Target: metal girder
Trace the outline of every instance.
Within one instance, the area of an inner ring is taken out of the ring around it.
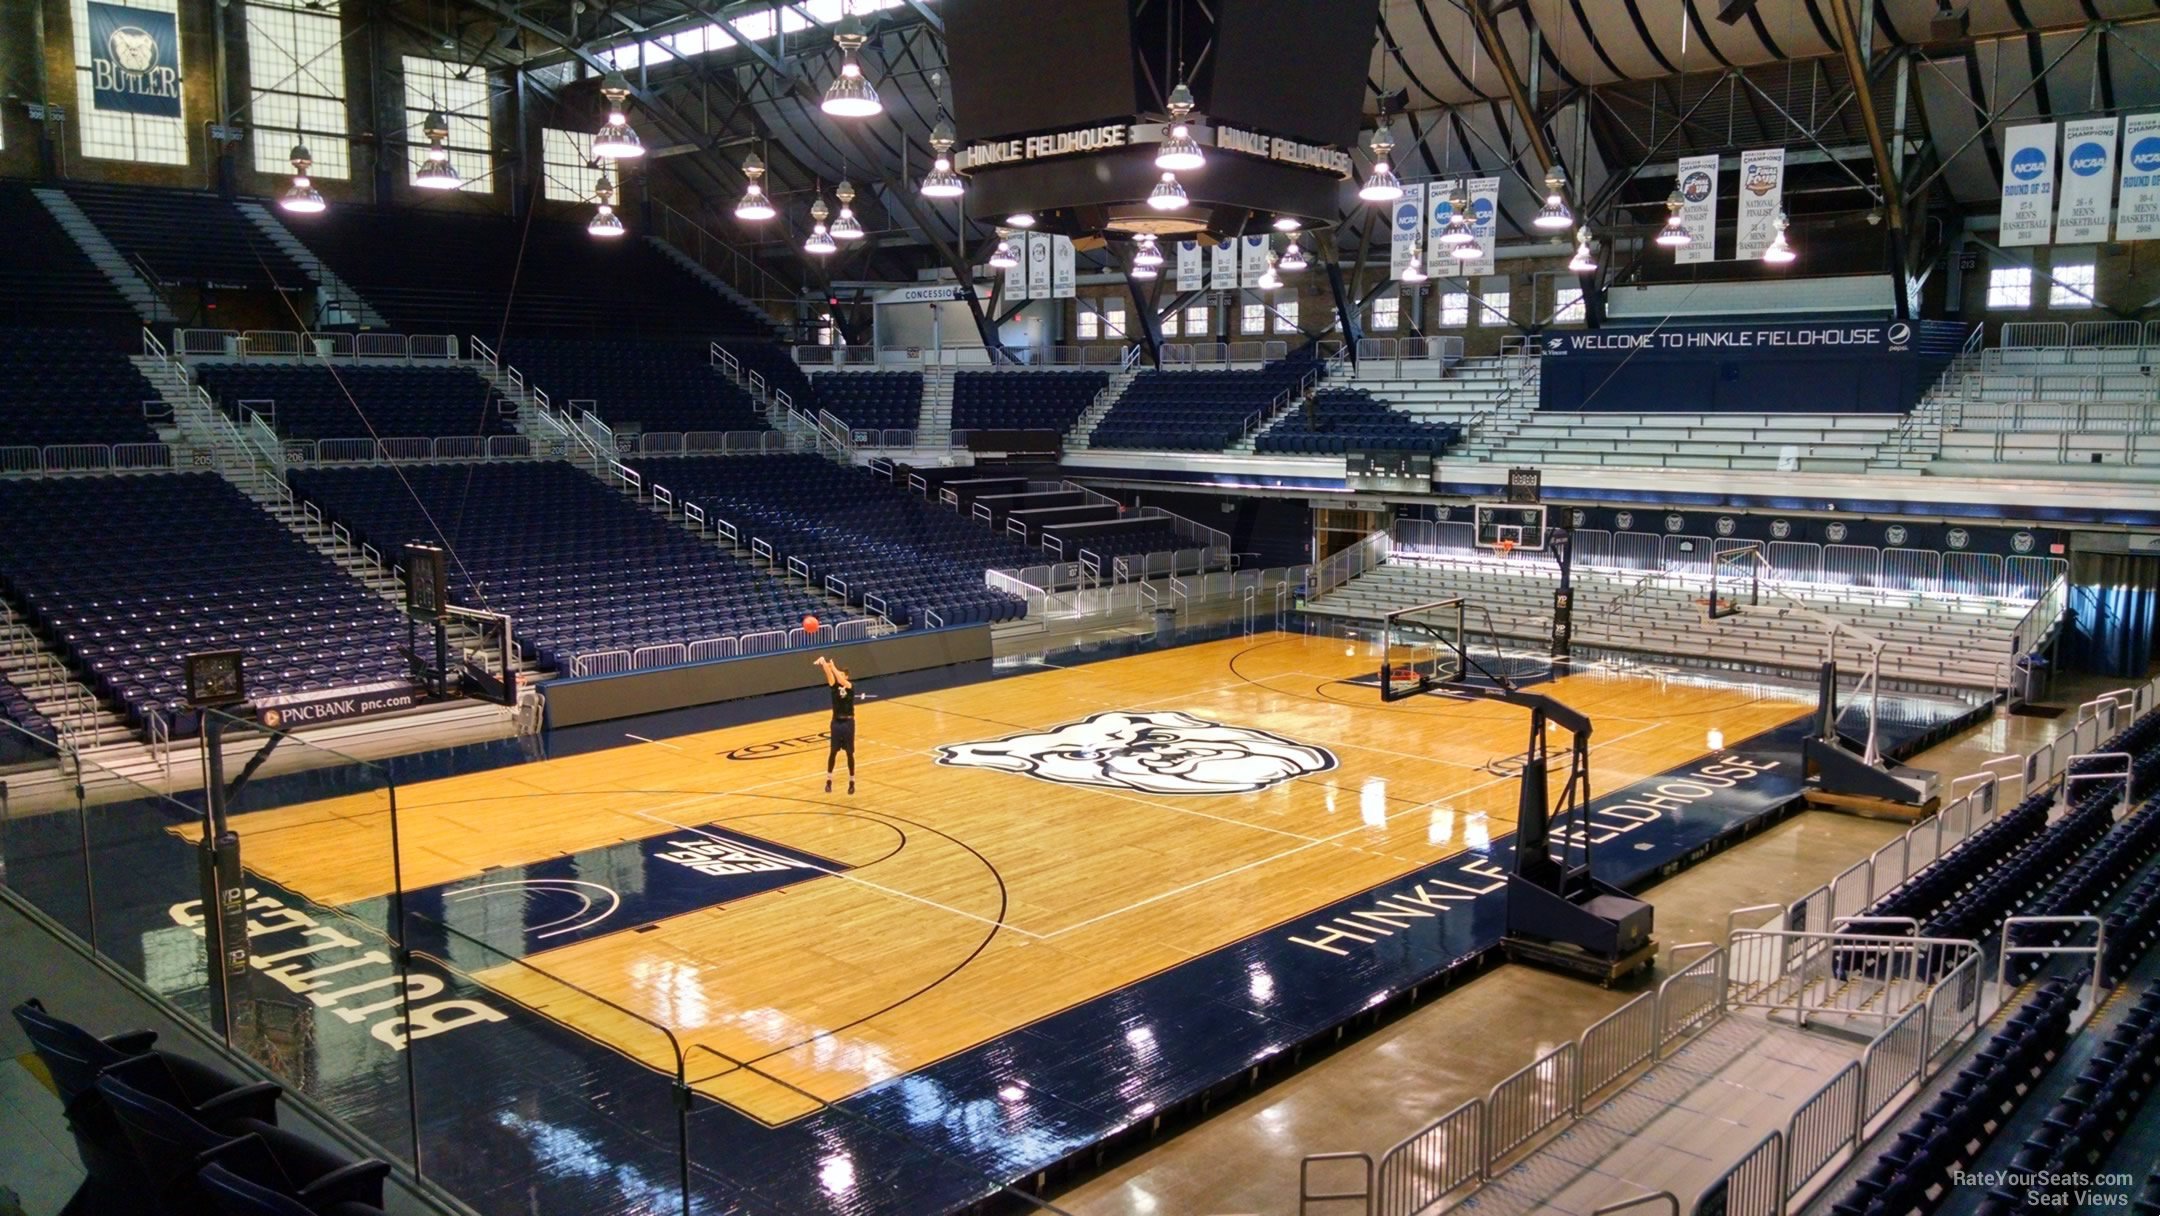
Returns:
[[[1890,231],[1901,236],[1905,226],[1901,190],[1880,118],[1876,112],[1869,82],[1869,69],[1849,5],[1852,0],[1828,0],[1849,78],[1852,82],[1886,207]]]
[[[1511,101],[1523,123],[1531,147],[1538,159],[1541,172],[1549,173],[1556,162],[1551,148],[1545,138],[1542,122],[1498,30],[1491,7],[1491,0],[1463,0],[1463,4],[1485,50],[1497,69]],[[1527,6],[1524,10],[1524,20],[1535,26]]]

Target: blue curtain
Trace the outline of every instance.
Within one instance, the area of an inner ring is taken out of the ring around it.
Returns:
[[[2081,553],[2075,557],[2070,603],[2072,619],[2067,644],[2072,667],[2115,676],[2143,678],[2151,663],[2156,620],[2160,620],[2160,557]]]

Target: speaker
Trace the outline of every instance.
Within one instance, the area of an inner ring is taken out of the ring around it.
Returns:
[[[955,124],[968,142],[1073,128],[1109,120],[1129,120],[1140,110],[1134,63],[1133,22],[1129,0],[1059,0],[1021,4],[1014,0],[946,0],[938,6],[944,20]]]

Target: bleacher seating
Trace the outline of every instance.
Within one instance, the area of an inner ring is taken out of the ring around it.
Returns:
[[[1181,538],[1170,524],[1164,523],[1150,526],[1138,526],[1107,531],[1091,530],[1085,525],[1050,525],[1043,529],[1044,535],[1062,542],[1064,560],[1079,560],[1091,553],[1107,570],[1115,558],[1200,548],[1196,542]]]
[[[1067,433],[1109,382],[1108,373],[1100,371],[959,371],[954,373],[952,427],[957,430],[1050,430]]]
[[[2104,923],[2104,938],[2110,944],[2105,959],[2105,980],[2111,984],[2120,984],[2137,960],[2160,943],[2160,870],[2148,873],[2130,889]]]
[[[382,551],[395,552],[412,540],[443,538],[454,556],[448,567],[452,603],[507,612],[527,654],[562,672],[579,653],[693,641],[789,627],[812,612],[837,621],[829,603],[786,586],[644,510],[567,463],[501,464],[298,470],[292,476],[293,491]]]
[[[2153,989],[2136,1001],[2097,1049],[2066,1092],[2053,1104],[2041,1126],[2030,1134],[2012,1162],[2012,1171],[2028,1181],[2024,1186],[1993,1188],[1978,1210],[1988,1216],[2010,1216],[2014,1213],[2068,1210],[2079,1203],[2079,1192],[2097,1194],[2109,1191],[2089,1181],[2104,1170],[2110,1154],[2132,1121],[2140,1118],[2160,1080],[2160,989]]]
[[[0,529],[0,584],[28,623],[73,665],[89,685],[117,703],[138,726],[152,709],[171,712],[183,696],[183,660],[188,653],[234,647],[245,651],[249,690],[263,694],[362,684],[402,676],[403,622],[388,605],[213,473],[183,473],[127,478],[0,481],[0,517],[37,521],[37,526]],[[180,715],[176,732],[191,724]]]
[[[2151,352],[2141,347],[2077,346],[2038,350],[1991,350],[1964,357],[1923,401],[1915,419],[1919,433],[1913,450],[1901,453],[1898,466],[1933,476],[2018,477],[2040,479],[2150,480],[2160,476],[2160,378],[2151,374]]]
[[[683,502],[699,504],[711,519],[732,522],[746,539],[753,536],[771,543],[778,562],[797,557],[809,566],[814,583],[845,594],[849,604],[862,605],[872,596],[896,624],[920,627],[932,611],[946,625],[1021,619],[1026,605],[1015,597],[984,587],[985,569],[1023,567],[1042,557],[951,512],[898,490],[870,471],[843,468],[812,454],[749,457],[691,457],[648,462],[640,469],[651,484],[665,486]]]
[[[722,344],[726,350],[737,358],[745,371],[759,374],[770,388],[785,394],[798,410],[808,411],[817,399],[809,375],[794,361],[792,354],[786,347],[767,341],[727,341]]]
[[[30,736],[49,743],[57,741],[58,735],[53,725],[22,690],[4,677],[0,677],[0,718]],[[21,742],[27,746],[34,746],[9,732],[4,732],[8,743]],[[0,757],[6,757],[7,751],[0,747]]]
[[[734,335],[770,342],[770,327],[641,238],[610,242],[592,240],[581,225],[544,220],[340,204],[319,215],[289,221],[287,226],[397,329],[412,333],[476,334],[493,344],[501,333],[519,337],[533,332],[675,334],[711,339]]]
[[[1864,473],[1904,416],[1879,414],[1779,414],[1675,413],[1633,414],[1536,410],[1526,415],[1519,429],[1500,443],[1495,458],[1515,464],[1563,465]]]
[[[240,213],[230,200],[196,191],[79,182],[67,185],[67,194],[116,249],[151,269],[159,281],[205,287],[275,288],[299,293],[313,290],[313,280],[265,234]]]
[[[145,418],[144,403],[160,396],[108,334],[92,330],[25,328],[0,328],[0,447],[22,445],[151,443],[159,438]]]
[[[503,357],[546,393],[557,407],[590,400],[595,414],[614,429],[654,432],[702,432],[764,430],[767,425],[746,393],[712,365],[707,343],[688,341],[652,341],[624,338],[524,338],[511,343]]]
[[[1308,455],[1339,454],[1367,449],[1443,453],[1462,436],[1458,426],[1418,422],[1359,389],[1330,389],[1314,393],[1311,410],[1292,410],[1259,435],[1255,448],[1257,452]]]
[[[913,429],[918,425],[923,395],[923,378],[920,372],[827,372],[812,378],[817,405],[855,429]]]
[[[1089,436],[1090,448],[1221,451],[1248,434],[1248,422],[1260,418],[1287,390],[1292,392],[1314,365],[1310,360],[1290,359],[1255,370],[1213,371],[1141,371],[1131,382]]]
[[[137,315],[24,183],[0,181],[0,229],[10,233],[10,255],[0,262],[0,320],[10,324],[99,326],[131,332],[139,323]]]
[[[228,414],[239,419],[242,401],[266,416],[280,435],[296,439],[422,437],[506,434],[514,432],[514,420],[497,409],[487,384],[465,368],[332,366],[308,360],[259,361],[201,366],[198,379]]]

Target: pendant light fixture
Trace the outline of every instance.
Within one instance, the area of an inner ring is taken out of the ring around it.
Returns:
[[[819,186],[819,192],[809,211],[813,223],[811,232],[804,244],[805,253],[822,256],[834,253],[838,248],[826,223],[830,213]]]
[[[1574,227],[1574,219],[1565,199],[1565,179],[1559,166],[1555,165],[1549,170],[1545,179],[1546,193],[1543,206],[1533,219],[1533,225],[1537,228],[1556,231]]]
[[[850,242],[864,238],[865,232],[850,205],[857,195],[850,182],[844,179],[836,189],[835,196],[839,203],[838,212],[831,225],[830,234],[835,240]]]
[[[1147,199],[1150,208],[1161,211],[1183,210],[1189,203],[1188,195],[1173,173],[1165,171]]]
[[[1277,215],[1273,222],[1273,226],[1277,231],[1288,232],[1298,231],[1303,225],[1298,218],[1288,215]]]
[[[766,171],[762,161],[754,154],[750,154],[743,163],[742,171],[747,180],[746,191],[733,212],[738,220],[755,223],[773,219],[777,211],[765,193],[760,180]]]
[[[610,73],[604,80],[601,91],[607,107],[606,121],[594,137],[591,153],[595,158],[612,160],[635,159],[646,154],[640,138],[627,122],[627,106],[630,90],[624,77],[618,73]]]
[[[1395,145],[1383,126],[1373,133],[1368,147],[1375,165],[1359,191],[1360,200],[1375,203],[1393,202],[1404,196],[1403,185],[1392,169],[1389,160]]]
[[[1135,266],[1160,267],[1166,262],[1154,234],[1144,233],[1138,238],[1134,261]]]
[[[1439,240],[1451,250],[1474,245],[1476,239],[1468,196],[1464,188],[1457,184],[1448,198],[1449,215]]]
[[[587,228],[588,233],[596,238],[607,239],[618,238],[624,235],[626,230],[624,223],[611,206],[615,191],[615,185],[609,174],[603,171],[595,186],[596,211]]]
[[[1166,137],[1158,147],[1155,163],[1157,168],[1168,171],[1189,172],[1201,169],[1205,162],[1204,151],[1191,133],[1189,118],[1195,107],[1194,96],[1182,78],[1169,95],[1166,106],[1171,117]]]
[[[1278,263],[1278,257],[1271,251],[1268,257],[1268,266],[1259,279],[1257,285],[1264,290],[1272,290],[1280,288],[1283,284],[1277,271]]]
[[[1037,222],[1036,218],[1031,212],[1015,212],[1004,220],[1006,226],[1023,230],[1033,228]]]
[[[1279,262],[1280,269],[1286,273],[1297,273],[1306,270],[1309,264],[1296,235],[1292,234]]]
[[[1136,260],[1128,272],[1131,278],[1137,280],[1152,280],[1157,278],[1160,273],[1157,266],[1142,264]]]
[[[424,161],[415,174],[413,184],[417,187],[436,190],[449,190],[461,187],[463,180],[451,162],[446,144],[448,129],[446,116],[439,110],[430,110],[424,116],[422,122],[422,135],[429,141]]]
[[[824,113],[840,118],[869,118],[882,113],[884,108],[875,88],[863,74],[858,55],[868,38],[860,18],[850,9],[835,26],[833,41],[842,51],[842,66],[825,93],[821,106]]]
[[[290,159],[294,172],[291,185],[278,201],[280,208],[294,214],[317,214],[326,210],[326,203],[320,192],[313,186],[309,173],[312,166],[311,154],[304,144],[297,144],[291,149]]]
[[[942,73],[933,73],[929,79],[938,97],[938,116],[927,141],[933,153],[932,169],[921,182],[920,191],[926,198],[953,199],[965,195],[965,182],[954,170],[951,153],[957,142],[955,130],[948,114],[942,86],[944,78]]]
[[[1592,253],[1590,229],[1586,225],[1578,229],[1576,248],[1567,268],[1575,274],[1592,273],[1598,269],[1598,265]]]
[[[1762,254],[1762,261],[1767,264],[1780,266],[1792,263],[1796,258],[1796,254],[1788,242],[1787,232],[1789,225],[1788,216],[1781,210],[1776,217],[1774,237]]]
[[[1010,233],[1000,229],[998,233],[998,242],[987,263],[989,267],[1001,270],[1008,270],[1019,266],[1020,262],[1017,251],[1010,239]]]
[[[1427,281],[1429,276],[1424,267],[1420,248],[1413,243],[1404,269],[1398,277],[1398,281],[1407,284],[1417,284]]]
[[[1683,200],[1676,188],[1667,199],[1668,216],[1665,225],[1655,238],[1655,243],[1668,248],[1679,248],[1691,244],[1693,238],[1682,217]]]

